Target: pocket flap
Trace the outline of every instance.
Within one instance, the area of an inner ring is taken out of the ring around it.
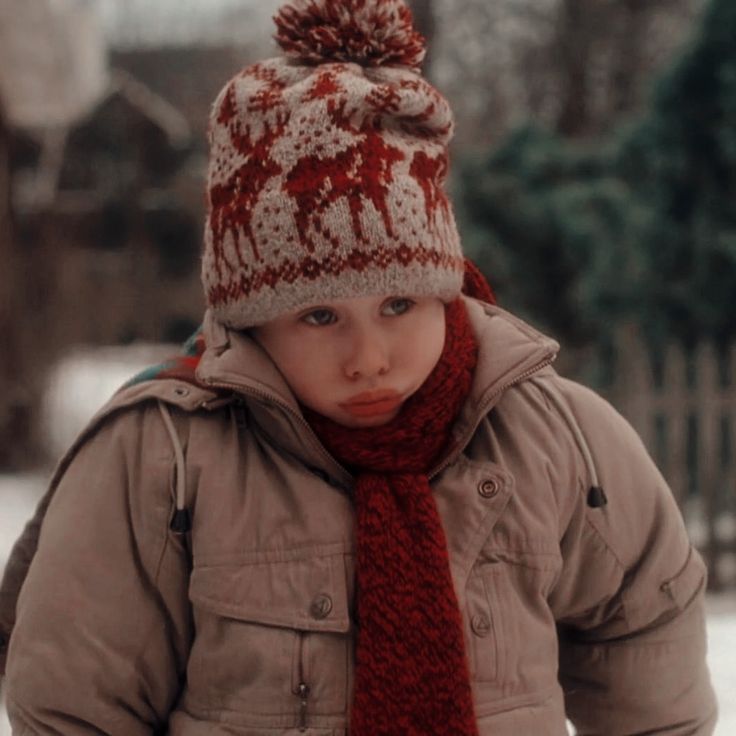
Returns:
[[[241,564],[207,565],[195,566],[190,577],[189,594],[191,602],[224,616],[250,622],[310,631],[346,632],[350,629],[350,622],[344,554],[333,554],[306,558]]]
[[[685,564],[675,576],[663,582],[659,589],[668,596],[680,610],[684,609],[697,592],[704,586],[707,574],[706,566],[697,551],[691,546],[689,550],[688,557]]]

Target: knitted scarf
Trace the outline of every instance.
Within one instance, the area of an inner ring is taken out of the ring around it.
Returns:
[[[446,540],[427,475],[452,442],[450,429],[469,391],[477,358],[477,346],[462,299],[446,306],[446,336],[443,352],[434,370],[419,390],[406,401],[398,416],[388,424],[373,428],[346,428],[303,406],[305,416],[328,450],[358,476],[354,492],[357,546],[357,618],[359,625],[356,650],[355,687],[350,736],[425,736],[439,731],[456,736],[477,734],[463,635],[462,621],[450,572]]]

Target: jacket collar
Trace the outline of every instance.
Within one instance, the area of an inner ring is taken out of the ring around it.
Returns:
[[[229,389],[242,396],[257,427],[288,452],[298,457],[307,464],[326,472],[343,485],[350,486],[353,478],[326,451],[303,417],[293,393],[269,356],[254,340],[242,332],[230,329],[217,322],[208,310],[203,326],[206,348],[196,372],[197,378],[208,387]],[[530,326],[497,306],[489,305],[464,296],[469,317],[479,345],[479,358],[471,391],[453,429],[455,447],[430,475],[435,475],[452,462],[468,443],[478,425],[507,389],[555,360],[559,345]]]
[[[455,437],[462,445],[462,450],[483,418],[500,399],[505,390],[553,362],[559,350],[559,343],[544,335],[523,321],[497,306],[489,305],[471,298],[464,297],[468,314],[478,342],[479,354],[473,384],[468,398],[454,428]]]

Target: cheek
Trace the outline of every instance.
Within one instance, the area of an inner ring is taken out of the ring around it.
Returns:
[[[402,348],[407,361],[414,364],[416,371],[423,381],[430,374],[439,360],[444,347],[445,337],[445,322],[442,314],[436,319],[426,320],[411,330],[407,339],[402,342]]]
[[[428,372],[431,372],[439,360],[443,351],[445,342],[445,324],[443,319],[440,325],[434,324],[427,339],[431,347],[430,351],[431,357],[429,360],[430,364]]]
[[[313,345],[306,345],[296,340],[283,343],[279,351],[273,356],[277,365],[292,390],[300,400],[308,399],[324,388],[325,382],[329,372],[329,352]]]

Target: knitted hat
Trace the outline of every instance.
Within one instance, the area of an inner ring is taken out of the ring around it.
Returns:
[[[218,321],[237,329],[262,324],[284,312],[321,301],[371,295],[434,295],[449,303],[461,293],[464,263],[452,209],[443,189],[448,167],[447,147],[454,127],[449,103],[419,74],[425,52],[423,39],[413,27],[411,12],[402,0],[292,0],[275,15],[276,40],[286,55],[247,67],[227,83],[215,101],[210,121],[210,159],[208,177],[208,209],[202,277],[208,303]]]

